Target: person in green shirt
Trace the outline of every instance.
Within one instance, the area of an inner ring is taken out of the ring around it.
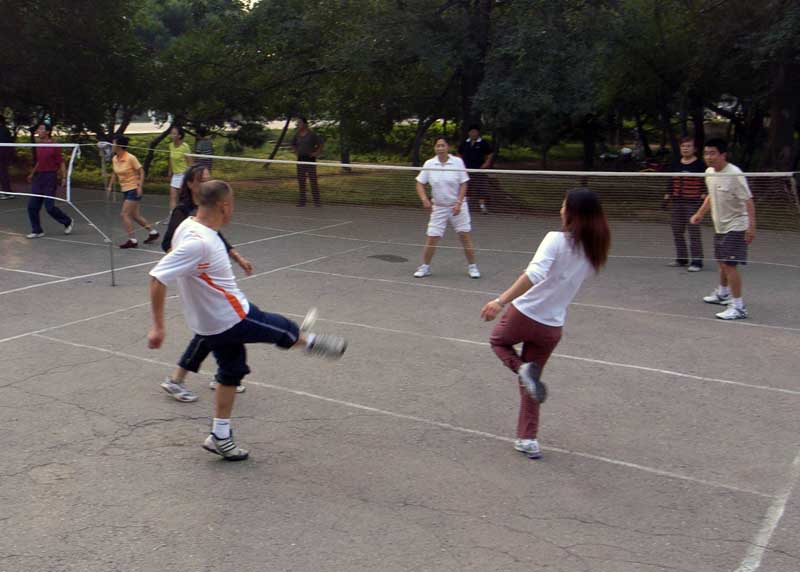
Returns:
[[[184,173],[193,162],[192,158],[185,156],[192,152],[188,143],[184,142],[185,132],[183,128],[179,126],[173,126],[170,131],[169,158],[168,176],[170,179],[170,210],[175,208],[183,181]]]

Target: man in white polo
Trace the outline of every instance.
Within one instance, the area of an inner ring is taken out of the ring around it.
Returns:
[[[704,144],[704,158],[708,166],[706,181],[708,194],[702,205],[689,221],[693,224],[699,224],[707,211],[711,209],[715,232],[714,241],[715,257],[719,265],[719,287],[702,300],[707,303],[728,306],[725,310],[716,314],[717,319],[734,320],[748,318],[748,313],[742,297],[742,279],[737,266],[747,264],[748,245],[754,240],[756,232],[755,206],[748,184],[740,169],[727,161],[727,143],[721,139],[712,139]]]
[[[314,321],[315,312],[311,311],[301,327],[282,315],[262,311],[247,299],[236,283],[228,253],[219,234],[220,228],[230,222],[234,205],[233,191],[226,182],[215,180],[203,183],[199,190],[197,215],[184,220],[173,235],[172,248],[150,272],[150,290],[153,324],[148,336],[148,346],[154,350],[161,346],[165,337],[164,309],[168,284],[176,282],[188,327],[196,334],[191,345],[198,347],[203,344],[211,350],[217,362],[215,408],[211,432],[203,444],[204,448],[228,461],[241,461],[248,458],[248,451],[237,446],[233,438],[231,419],[237,388],[250,370],[248,366],[245,345],[256,343],[272,344],[283,349],[300,349],[311,355],[333,358],[340,358],[346,348],[346,341],[338,336],[308,333]]]
[[[419,279],[431,275],[430,265],[438,243],[444,235],[448,222],[453,226],[461,241],[468,264],[467,274],[472,278],[480,278],[480,273],[475,260],[474,250],[471,239],[471,222],[468,205],[465,199],[469,178],[462,159],[449,154],[449,144],[443,136],[434,141],[436,156],[426,161],[416,180],[416,190],[424,207],[431,210],[423,256],[423,263],[413,275]],[[425,185],[431,185],[432,200],[427,197]]]

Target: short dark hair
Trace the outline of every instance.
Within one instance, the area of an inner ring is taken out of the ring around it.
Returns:
[[[473,123],[469,125],[467,131],[475,130],[479,131],[481,130],[481,126],[477,123]]]
[[[439,135],[441,136],[437,136],[434,141],[434,145],[440,141],[441,140],[443,140],[449,147],[449,141],[447,137],[443,135]]]
[[[38,130],[39,126],[43,126],[45,129],[47,133],[52,133],[53,129],[53,127],[50,123],[46,122],[40,122],[34,126],[34,131]]]
[[[298,119],[298,120],[302,122],[303,124],[308,125],[308,120],[307,118],[303,116],[299,116]]]
[[[685,136],[680,139],[679,144],[690,143],[694,144],[696,146],[697,143],[694,137],[690,136]]]
[[[181,139],[185,138],[185,131],[183,127],[178,125],[174,125],[170,128],[170,132],[174,128],[178,133]]]
[[[704,147],[709,148],[716,148],[720,154],[727,153],[728,149],[728,145],[726,141],[720,138],[714,138],[705,142]]]
[[[114,142],[119,146],[123,147],[127,147],[129,144],[129,138],[124,135],[120,134],[116,134],[112,139],[112,142]]]
[[[206,207],[211,207],[215,206],[230,194],[232,190],[229,184],[221,180],[211,180],[201,184],[199,193],[198,194],[198,200],[199,206]]]
[[[203,137],[207,136],[209,132],[207,128],[204,126],[198,126],[196,131],[197,135],[198,136]]]

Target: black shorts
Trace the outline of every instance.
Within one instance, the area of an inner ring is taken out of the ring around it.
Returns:
[[[216,380],[223,385],[238,386],[250,370],[247,364],[245,344],[262,343],[272,344],[283,349],[289,349],[296,343],[299,335],[299,325],[279,314],[266,313],[251,303],[247,317],[231,328],[219,334],[204,336],[197,336],[203,340],[193,340],[186,351],[199,350],[196,356],[188,356],[186,369],[191,371],[199,366],[197,359],[201,354],[204,359],[210,349],[216,359],[218,365]]]
[[[714,235],[714,253],[716,261],[734,266],[738,264],[747,264],[747,256],[748,246],[745,240],[745,231],[730,231],[727,233]]]

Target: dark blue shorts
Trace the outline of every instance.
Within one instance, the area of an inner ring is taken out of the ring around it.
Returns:
[[[124,200],[135,201],[140,201],[142,197],[138,195],[136,189],[132,190],[125,191],[121,194],[123,194]]]
[[[297,341],[299,336],[299,327],[296,323],[281,315],[261,311],[258,307],[251,303],[247,316],[233,327],[221,333],[208,336],[194,336],[178,365],[190,371],[197,371],[200,365],[209,352],[213,353],[218,365],[216,380],[223,385],[238,386],[250,370],[247,364],[245,344],[260,343],[272,344],[283,349],[291,348]]]
[[[738,264],[747,264],[748,250],[748,246],[745,240],[745,231],[730,231],[725,234],[714,234],[714,245],[715,259],[724,264],[735,266]]]

